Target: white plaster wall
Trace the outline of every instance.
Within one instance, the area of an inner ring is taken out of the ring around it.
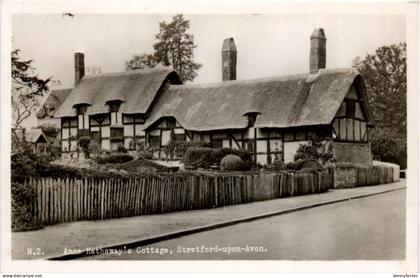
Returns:
[[[133,125],[124,125],[124,136],[134,136],[134,134]]]
[[[135,136],[145,136],[145,131],[143,130],[144,126],[143,124],[136,124],[135,128],[136,132],[135,130],[136,133]]]
[[[257,163],[261,164],[262,165],[267,165],[267,154],[258,154],[257,157]]]
[[[223,140],[222,143],[224,148],[229,148],[230,147],[230,143],[229,140]]]
[[[284,162],[286,163],[293,162],[294,160],[294,156],[300,145],[301,144],[308,144],[308,141],[297,141],[295,142],[284,142]]]

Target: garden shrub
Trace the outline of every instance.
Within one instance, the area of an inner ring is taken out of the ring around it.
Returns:
[[[24,143],[14,146],[13,151],[11,158],[11,177],[13,182],[23,183],[24,180],[28,178],[37,176],[38,173],[43,172],[49,167],[49,163],[53,160],[53,155],[50,153],[37,153],[32,151],[30,144],[22,142]]]
[[[61,130],[62,129],[49,125],[45,125],[47,126],[41,126],[39,127],[47,137],[51,138],[55,138],[60,134]]]
[[[152,159],[153,157],[153,155],[154,149],[146,146],[146,143],[144,139],[138,139],[140,140],[136,140],[136,148],[137,158],[140,159]]]
[[[244,169],[246,166],[244,162],[239,156],[231,154],[230,154],[226,156],[221,160],[220,165],[221,170],[234,171],[239,171],[244,170]]]
[[[300,145],[294,157],[294,161],[305,160],[314,160],[318,162],[323,165],[328,163],[335,162],[335,158],[332,151],[331,139],[312,138],[308,144],[300,144]]]
[[[118,145],[117,151],[120,153],[127,153],[128,151],[127,150],[123,144],[119,144],[121,145]]]
[[[212,164],[211,158],[211,154],[214,150],[212,148],[204,147],[191,147],[187,149],[183,158],[183,161],[186,166],[190,166],[196,168],[209,168]]]
[[[99,143],[93,140],[92,139],[90,143],[89,143],[88,147],[90,154],[99,154],[100,152],[100,147]]]
[[[12,228],[11,226],[13,232],[20,231],[25,231],[36,230],[42,228],[42,224],[33,216],[32,211],[33,207],[33,203],[36,197],[36,193],[34,188],[28,185],[24,185],[23,183],[13,182],[11,184],[11,209],[12,215],[11,220]]]
[[[277,171],[281,171],[286,169],[286,165],[283,161],[279,159],[275,159],[273,163],[267,165],[267,169],[270,170]]]
[[[139,159],[138,159],[128,162],[117,165],[115,165],[115,168],[119,170],[124,170],[130,173],[151,172],[170,172],[171,168],[157,163],[149,160]]]
[[[95,159],[95,160],[98,164],[115,163],[124,163],[133,160],[133,156],[127,153],[113,153],[108,155],[102,156],[97,156]]]
[[[207,169],[211,166],[220,166],[222,159],[226,156],[231,154],[237,156],[241,158],[244,164],[243,170],[250,170],[253,166],[253,160],[252,155],[249,151],[236,149],[224,148],[215,149],[207,147],[190,147],[185,153],[183,161],[185,165],[194,168],[203,168]]]
[[[220,149],[214,149],[214,150],[211,156],[212,160],[212,163],[216,165],[220,165],[220,163],[224,157],[230,154],[238,156],[248,165],[250,163],[252,164],[253,159],[251,154],[249,151],[238,149],[222,148],[218,148]]]
[[[195,141],[178,141],[174,143],[174,147],[172,151],[172,157],[177,158],[183,158],[187,150],[188,149],[192,147],[211,147],[211,145],[209,142]],[[169,143],[170,146],[172,146],[171,140]],[[171,147],[167,149],[169,150],[172,148]]]
[[[286,164],[285,167],[288,170],[299,171],[305,169],[312,169],[319,170],[324,168],[321,165],[321,164],[314,160],[310,160],[306,159],[304,160],[300,160]]]

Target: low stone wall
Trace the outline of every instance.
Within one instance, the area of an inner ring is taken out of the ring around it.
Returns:
[[[372,165],[371,147],[370,143],[358,143],[336,142],[332,142],[332,150],[336,158],[336,162],[345,162],[366,165]]]

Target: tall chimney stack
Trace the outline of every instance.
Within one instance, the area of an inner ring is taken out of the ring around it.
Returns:
[[[78,85],[85,74],[84,53],[76,53],[74,54],[75,72],[75,81],[74,86]]]
[[[310,73],[316,73],[321,69],[325,68],[326,66],[326,39],[324,31],[322,28],[315,28],[310,38]]]
[[[233,38],[228,38],[224,40],[222,48],[222,80],[225,81],[232,80],[236,80],[236,71],[237,55],[237,51],[234,40]]]

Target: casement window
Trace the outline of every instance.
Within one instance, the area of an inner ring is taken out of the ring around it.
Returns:
[[[99,144],[100,142],[99,131],[92,131],[91,133],[91,137],[92,141],[93,141]]]
[[[110,130],[110,134],[111,140],[115,141],[116,140],[123,140],[124,138],[124,128],[122,127],[111,127]]]

